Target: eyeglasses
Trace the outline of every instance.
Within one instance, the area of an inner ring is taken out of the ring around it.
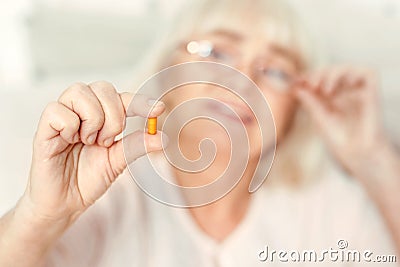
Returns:
[[[206,40],[201,40],[199,41],[194,41],[186,42],[181,45],[181,51],[191,58],[194,61],[210,61],[219,63],[234,67],[238,67],[241,62],[242,57],[237,48],[229,44],[223,44]],[[272,62],[265,58],[260,57],[255,62],[253,72],[254,82],[262,89],[267,88],[279,92],[288,92],[292,87],[294,79],[294,74],[292,74],[282,66],[276,63]]]

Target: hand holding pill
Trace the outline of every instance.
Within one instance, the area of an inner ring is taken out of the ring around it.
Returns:
[[[128,92],[118,93],[111,83],[103,82],[96,82],[89,84],[78,83],[71,86],[62,94],[58,100],[49,104],[43,112],[34,141],[34,148],[30,179],[30,188],[23,198],[35,209],[34,213],[49,217],[56,221],[70,220],[74,215],[82,212],[99,198],[106,191],[125,168],[127,164],[146,154],[163,148],[161,137],[162,133],[157,131],[157,117],[165,111],[165,105],[144,95],[134,95]],[[128,134],[120,140],[114,140],[125,128],[126,118],[136,116],[149,117],[149,135],[141,130]],[[124,151],[122,142],[129,147],[129,151]]]

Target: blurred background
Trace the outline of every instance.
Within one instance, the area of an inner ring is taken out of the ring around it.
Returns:
[[[150,53],[149,48],[168,25],[185,0],[88,0],[84,1],[72,0],[16,0],[0,2],[0,184],[0,215],[16,203],[24,189],[29,171],[33,135],[41,112],[48,102],[56,99],[59,94],[75,81],[90,82],[96,80],[106,80],[111,82],[120,90],[134,90],[131,86],[136,73],[141,67],[140,62],[144,55]],[[400,28],[400,0],[290,0],[311,33],[325,64],[343,64],[350,63],[369,66],[379,70],[382,82],[382,101],[386,126],[394,139],[400,142]]]

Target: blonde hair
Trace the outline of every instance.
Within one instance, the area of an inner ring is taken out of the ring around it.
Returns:
[[[182,12],[170,26],[170,30],[164,31],[165,35],[160,37],[151,51],[151,55],[147,57],[141,66],[145,66],[141,78],[149,76],[168,66],[169,57],[180,43],[195,34],[208,33],[220,29],[227,29],[246,30],[249,26],[243,14],[252,16],[251,25],[264,30],[266,35],[276,43],[291,50],[301,57],[303,69],[310,69],[315,66],[316,60],[313,56],[314,47],[310,41],[309,35],[297,15],[284,0],[196,0],[187,2],[187,5],[182,8]],[[315,132],[307,115],[300,109],[296,114],[292,126],[283,143],[278,146],[273,166],[270,172],[267,184],[299,185],[307,183],[317,177],[322,165],[323,152],[321,143]]]
[[[253,27],[262,28],[265,30],[265,34],[276,43],[284,47],[288,48],[302,57],[303,65],[308,69],[314,67],[316,61],[313,44],[310,40],[308,32],[301,22],[298,16],[284,0],[207,0],[193,0],[187,2],[181,9],[181,13],[177,15],[171,23],[159,27],[165,27],[162,35],[159,36],[154,43],[150,53],[143,61],[141,65],[145,64],[144,70],[139,77],[146,78],[165,67],[166,62],[171,54],[182,41],[185,41],[194,34],[210,33],[214,30],[223,28],[246,30],[246,26],[244,22],[243,14],[251,14],[252,18],[263,18],[256,21],[251,21]]]

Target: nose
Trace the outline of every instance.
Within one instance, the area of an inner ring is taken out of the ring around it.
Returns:
[[[257,75],[254,60],[243,60],[240,65],[237,66],[237,69],[242,73],[248,77],[253,83],[257,84]],[[238,89],[243,95],[248,97],[252,94],[250,88],[254,88],[251,84],[247,83],[245,84],[236,84],[236,85]]]

